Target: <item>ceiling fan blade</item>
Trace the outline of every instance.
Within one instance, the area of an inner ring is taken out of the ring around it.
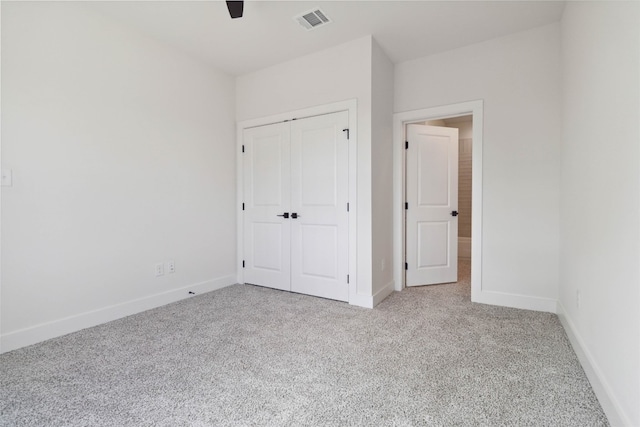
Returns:
[[[244,1],[226,1],[226,4],[230,14],[231,18],[236,19],[234,18],[239,18],[243,16],[243,11]]]

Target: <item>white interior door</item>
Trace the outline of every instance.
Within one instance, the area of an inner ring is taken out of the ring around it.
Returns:
[[[290,241],[291,221],[283,214],[290,211],[290,128],[288,123],[278,123],[244,130],[244,152],[243,157],[244,193],[244,282],[290,291]]]
[[[406,156],[407,181],[406,186],[407,195],[406,226],[406,260],[407,264],[406,279],[407,286],[414,286],[453,282],[457,281],[457,253],[458,223],[457,219],[458,199],[458,129],[413,124],[407,126],[407,137],[408,145]]]
[[[348,139],[345,130],[348,126],[348,112],[341,112],[248,129],[244,130],[243,174],[244,178],[244,282],[343,301],[348,301]]]
[[[348,112],[340,112],[295,121],[291,122],[291,282],[291,291],[344,301],[348,301],[348,213],[347,209],[348,195],[348,143],[347,134],[343,130],[348,127]]]

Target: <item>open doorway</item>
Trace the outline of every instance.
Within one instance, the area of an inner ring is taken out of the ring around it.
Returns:
[[[457,178],[461,182],[456,184],[460,194],[456,195],[455,209],[450,209],[450,213],[457,215],[456,219],[457,231],[454,244],[457,248],[455,255],[457,264],[458,259],[471,270],[471,301],[477,300],[481,293],[482,241],[482,123],[483,104],[481,100],[465,103],[394,114],[394,199],[396,203],[394,211],[394,261],[396,290],[401,290],[407,286],[407,272],[406,267],[407,227],[405,219],[407,189],[406,132],[408,125],[415,124],[457,129]],[[465,217],[459,218],[463,211]]]

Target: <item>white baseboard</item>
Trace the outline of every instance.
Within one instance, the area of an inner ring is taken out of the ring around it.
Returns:
[[[608,419],[611,426],[632,426],[630,419],[621,406],[616,398],[598,365],[589,351],[571,319],[567,315],[567,313],[562,304],[558,301],[557,305],[558,309],[557,312],[559,319],[565,330],[572,346],[602,407]]]
[[[381,289],[373,295],[364,295],[360,294],[350,295],[349,300],[349,304],[365,308],[373,308],[382,301],[389,295],[394,291],[394,287],[395,285],[394,281],[391,281]]]
[[[190,297],[189,291],[199,294],[219,289],[236,283],[235,274],[190,285],[177,289],[102,308],[41,324],[5,334],[0,337],[0,353],[6,352],[64,335],[151,309],[155,308]]]
[[[383,287],[383,288],[373,295],[373,308],[381,302],[394,291],[395,283],[393,280]]]
[[[352,305],[365,308],[374,308],[373,301],[373,297],[370,295],[354,294],[349,296],[349,304]]]
[[[555,299],[535,297],[529,296],[491,291],[479,291],[476,296],[472,291],[472,302],[522,309],[545,312],[556,313],[557,307],[557,302]]]

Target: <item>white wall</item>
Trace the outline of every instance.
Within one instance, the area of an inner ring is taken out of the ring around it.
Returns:
[[[561,259],[559,313],[612,425],[640,425],[640,178],[640,4],[636,2],[568,2],[563,16],[562,28],[564,109],[563,114],[561,232]],[[576,306],[578,290],[580,294],[580,307]]]
[[[372,53],[372,131],[371,138],[372,152],[371,156],[372,162],[372,265],[373,293],[378,301],[384,298],[394,289],[393,276],[393,139],[393,96],[394,82],[393,78],[394,66],[374,39]]]
[[[4,351],[185,297],[189,290],[204,291],[235,282],[235,210],[228,208],[235,205],[234,80],[163,45],[84,10],[80,3],[2,2],[2,167],[14,171],[13,187],[2,187],[2,334]],[[154,263],[175,259],[177,272],[154,278]]]
[[[240,121],[264,117],[351,99],[357,99],[357,244],[357,294],[371,297],[372,293],[372,266],[371,159],[372,155],[371,142],[371,96],[372,37],[368,36],[344,44],[271,67],[238,77],[236,81],[236,119]]]
[[[560,108],[560,29],[558,23],[396,65],[395,74],[395,113],[484,99],[483,171],[482,290],[500,297],[502,301],[518,301],[518,306],[545,307],[554,312],[558,286],[559,180]]]

